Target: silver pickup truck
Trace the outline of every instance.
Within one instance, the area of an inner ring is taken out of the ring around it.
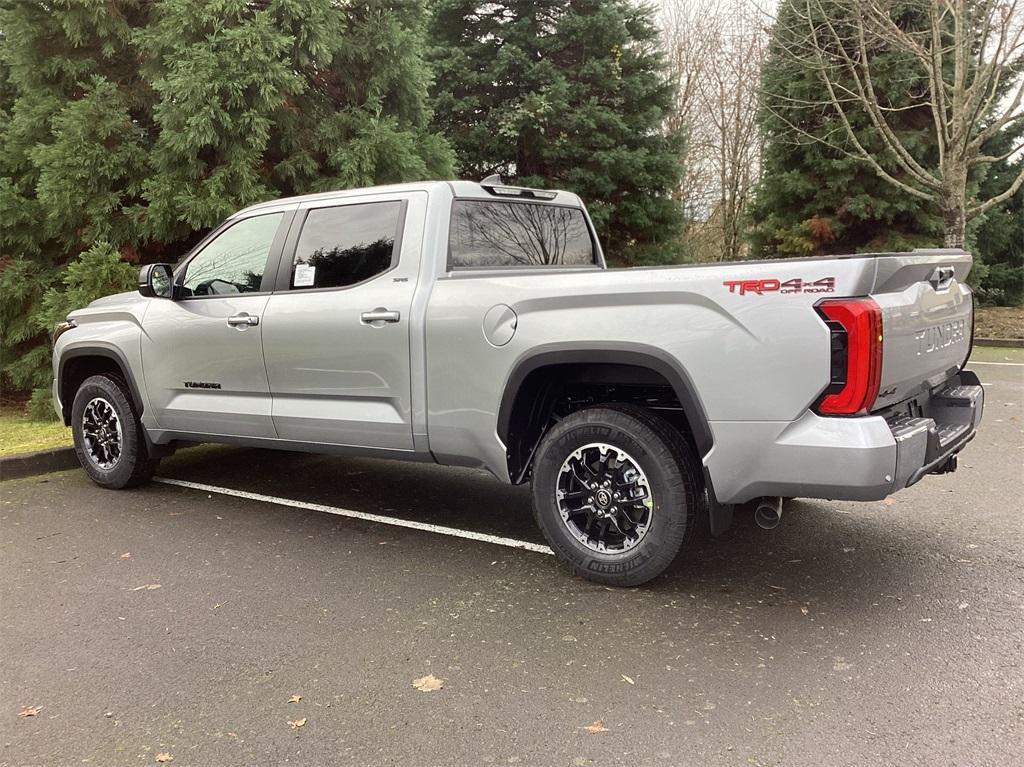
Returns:
[[[614,585],[641,584],[662,572],[685,545],[700,517],[708,516],[714,534],[729,524],[735,505],[747,504],[763,527],[777,524],[785,496],[877,501],[931,474],[949,472],[982,418],[983,389],[964,368],[974,332],[969,253],[951,250],[609,270],[582,200],[570,193],[472,182],[431,182],[319,194],[258,204],[228,218],[177,264],[143,267],[137,293],[110,296],[72,313],[55,331],[53,394],[59,416],[72,427],[81,465],[97,484],[115,489],[149,480],[160,458],[186,442],[216,442],[325,453],[356,454],[484,468],[505,483],[531,482],[536,520],[555,552],[586,578]]]

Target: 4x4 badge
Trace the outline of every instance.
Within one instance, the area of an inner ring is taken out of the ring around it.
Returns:
[[[835,277],[827,277],[811,281],[807,281],[797,278],[781,281],[777,279],[743,280],[731,280],[723,282],[730,292],[745,295],[749,293],[760,295],[771,292],[778,292],[783,294],[804,293],[831,293],[835,291]]]

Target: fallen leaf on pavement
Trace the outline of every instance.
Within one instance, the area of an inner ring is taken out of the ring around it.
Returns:
[[[121,555],[120,556],[121,559],[127,559],[131,557],[131,556],[130,552],[126,552]]]
[[[413,687],[421,691],[427,692],[436,691],[442,689],[444,684],[443,680],[436,678],[431,674],[420,678],[415,679],[412,683]]]
[[[288,703],[299,703],[302,699],[302,695],[294,694],[288,699]]]
[[[593,734],[610,731],[608,728],[604,727],[604,721],[599,719],[590,725],[583,727],[588,733]]]
[[[170,753],[166,752],[160,752],[155,757],[155,761],[159,763],[168,763],[174,760],[174,757]]]
[[[161,588],[161,584],[145,584],[131,589],[132,591],[149,590],[153,590]]]
[[[288,720],[288,724],[293,728],[291,729],[297,729],[301,727],[305,726],[307,720],[304,716],[303,718],[294,720]]]
[[[632,685],[636,684],[634,680],[628,676],[624,674],[620,675],[624,681],[631,685]]]
[[[894,504],[895,500],[891,497],[887,497],[881,502],[885,505],[890,506]]]
[[[28,706],[24,705],[20,707],[18,715],[21,717],[36,717],[43,707],[35,706]]]
[[[808,615],[809,613],[809,608],[805,606],[801,606],[800,609],[803,615]]]

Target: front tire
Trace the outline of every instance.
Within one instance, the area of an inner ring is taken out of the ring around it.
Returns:
[[[92,481],[102,487],[116,489],[136,486],[149,480],[155,472],[160,460],[150,458],[142,434],[142,427],[126,386],[120,379],[109,375],[96,375],[86,379],[76,392],[71,411],[71,421],[75,450],[80,463]]]
[[[703,484],[694,451],[674,426],[645,408],[624,404],[609,404],[583,409],[564,418],[545,435],[538,448],[534,464],[532,485],[535,517],[552,550],[578,574],[592,581],[615,586],[633,586],[645,583],[665,571],[694,532]]]

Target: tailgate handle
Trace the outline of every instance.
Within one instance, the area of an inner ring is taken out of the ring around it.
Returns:
[[[928,281],[937,290],[941,290],[947,288],[952,281],[955,275],[955,269],[952,267],[937,267]]]

